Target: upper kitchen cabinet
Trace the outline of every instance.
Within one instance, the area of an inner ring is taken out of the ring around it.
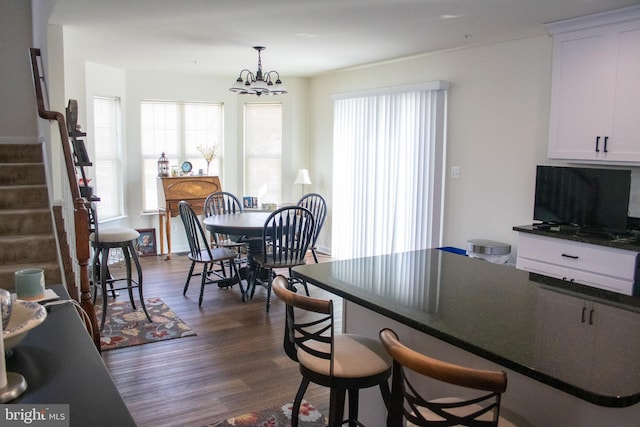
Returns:
[[[635,6],[607,13],[548,24],[546,29],[553,37],[553,59],[549,145],[548,158],[588,162],[610,162],[614,164],[640,163],[640,64],[640,7]]]

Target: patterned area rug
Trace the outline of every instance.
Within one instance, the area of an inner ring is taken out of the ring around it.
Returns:
[[[101,347],[102,351],[145,344],[160,341],[197,335],[196,333],[175,314],[159,297],[146,299],[146,307],[152,320],[151,324],[147,319],[140,304],[136,304],[137,310],[133,311],[129,301],[112,302],[108,304],[106,321],[101,336]],[[98,322],[101,322],[102,310],[101,304],[96,304],[95,309]]]
[[[256,412],[249,413],[234,417],[215,423],[206,425],[206,427],[229,427],[233,426],[252,427],[291,427],[292,402],[285,405],[269,408]],[[324,427],[328,421],[322,414],[309,403],[303,400],[300,410],[299,423],[299,427]]]

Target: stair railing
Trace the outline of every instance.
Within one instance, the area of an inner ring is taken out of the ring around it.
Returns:
[[[89,220],[89,215],[86,205],[86,200],[81,197],[76,175],[76,171],[70,144],[67,127],[64,115],[59,112],[46,110],[41,83],[41,76],[38,64],[38,58],[41,58],[41,51],[37,48],[30,48],[30,54],[36,95],[37,109],[40,118],[57,122],[62,144],[64,158],[74,211],[73,217],[75,234],[76,258],[79,268],[80,290],[80,304],[87,314],[91,322],[90,328],[92,332],[92,337],[98,350],[100,350],[100,335],[96,319],[89,279],[89,272],[88,268],[90,255],[89,242],[90,227]],[[70,295],[77,300],[78,290],[76,284],[71,284],[72,289],[68,289]]]

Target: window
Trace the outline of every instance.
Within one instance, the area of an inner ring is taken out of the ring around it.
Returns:
[[[446,111],[446,82],[437,82],[420,86],[382,90],[375,93],[351,94],[334,98],[333,220],[332,255],[339,259],[351,258],[422,249],[439,246],[441,239],[441,213],[443,205],[443,176]]]
[[[244,195],[258,197],[258,203],[276,203],[281,201],[281,167],[282,145],[282,104],[261,104],[245,104],[244,116],[245,166],[245,180]]]
[[[100,221],[123,215],[123,189],[121,155],[120,122],[120,100],[116,97],[94,97],[94,130],[95,152],[94,167],[95,175],[94,192],[101,200],[97,203],[98,217]]]
[[[153,211],[158,208],[157,191],[157,162],[163,152],[169,160],[172,171],[179,174],[181,165],[185,160],[192,163],[193,168],[191,173],[198,174],[201,169],[207,175],[207,164],[198,147],[215,147],[216,158],[209,164],[208,175],[218,176],[222,175],[223,119],[223,104],[151,101],[142,101],[141,106],[141,126],[143,173],[143,211]]]

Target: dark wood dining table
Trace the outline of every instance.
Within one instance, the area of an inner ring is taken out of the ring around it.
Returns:
[[[262,237],[265,222],[272,212],[268,211],[245,211],[238,213],[219,215],[214,215],[204,218],[203,222],[207,230],[213,233],[218,233],[237,236],[241,236],[239,241],[247,244],[247,267],[240,274],[247,279],[247,289],[245,294],[250,297],[253,293],[256,283],[260,283],[260,274],[258,265],[254,262],[254,257],[262,253]]]

